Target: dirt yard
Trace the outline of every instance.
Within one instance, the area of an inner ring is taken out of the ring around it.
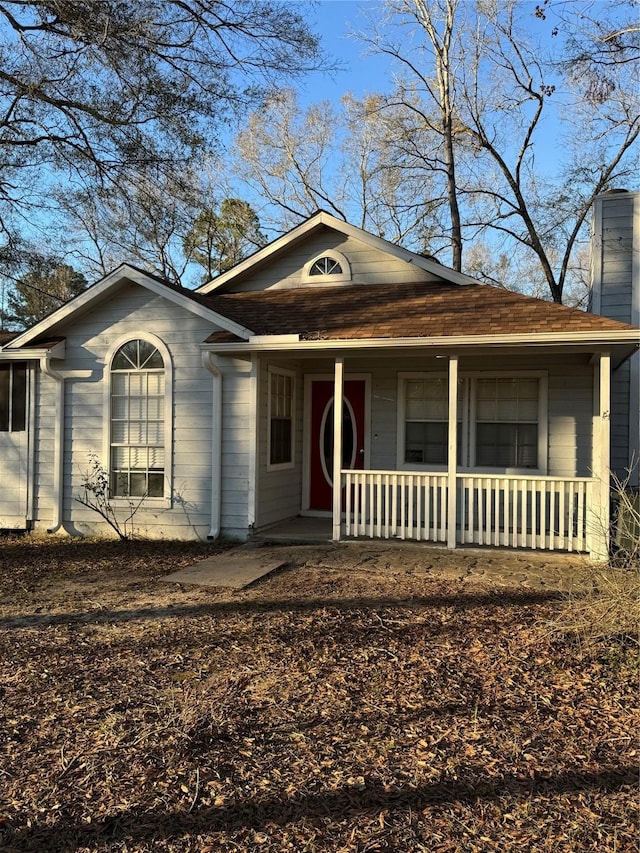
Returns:
[[[199,851],[303,851],[365,853],[372,851],[633,851],[638,840],[638,646],[632,639],[615,635],[590,642],[551,629],[568,603],[593,585],[593,572],[580,559],[475,551],[451,553],[419,546],[379,545],[278,546],[286,567],[251,587],[237,591],[165,583],[162,577],[211,553],[211,545],[131,542],[0,540],[0,850],[5,851]]]

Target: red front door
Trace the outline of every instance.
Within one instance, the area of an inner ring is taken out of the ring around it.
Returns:
[[[332,510],[333,448],[333,409],[334,383],[330,380],[314,380],[311,387],[310,492],[310,510]],[[344,384],[342,458],[342,467],[346,469],[362,469],[364,465],[365,423],[365,380],[345,380]]]

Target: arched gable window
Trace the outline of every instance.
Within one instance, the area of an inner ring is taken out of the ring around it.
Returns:
[[[351,281],[351,271],[349,263],[346,257],[341,253],[333,250],[329,250],[315,256],[304,265],[302,280],[307,282],[318,284],[325,284]]]
[[[149,340],[137,338],[127,341],[118,348],[111,359],[110,370],[110,486],[113,497],[163,497],[165,490],[165,361],[158,347]]]

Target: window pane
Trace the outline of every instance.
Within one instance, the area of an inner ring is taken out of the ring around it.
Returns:
[[[9,430],[10,398],[10,382],[11,364],[0,364],[0,431],[5,432]]]
[[[476,427],[476,462],[478,466],[495,467],[512,467],[533,468],[537,467],[538,443],[538,424],[531,424],[479,423]]]
[[[148,486],[148,495],[151,497],[162,497],[164,493],[164,473],[149,473]]]
[[[426,420],[428,416],[427,409],[427,404],[425,400],[407,400],[406,407],[406,418],[409,420]]]
[[[446,464],[447,460],[448,436],[448,424],[432,422],[413,423],[409,422],[406,426],[405,445],[405,462],[409,464]]]
[[[128,434],[127,423],[122,421],[112,421],[112,443],[123,444],[128,440]]]
[[[27,389],[26,372],[26,364],[14,364],[13,369],[12,408],[11,427],[12,431],[24,431],[26,424],[26,393]]]
[[[292,422],[288,419],[272,419],[270,437],[271,437],[270,456],[270,464],[284,464],[292,461],[291,450]]]
[[[133,497],[141,497],[145,495],[147,491],[147,475],[143,472],[131,471],[130,476],[129,495]]]

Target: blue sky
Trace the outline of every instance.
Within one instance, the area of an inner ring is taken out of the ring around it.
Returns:
[[[326,99],[337,102],[346,91],[360,96],[367,92],[375,92],[389,88],[391,80],[390,64],[385,57],[366,55],[365,46],[350,35],[354,31],[366,29],[366,14],[373,14],[382,5],[375,0],[320,0],[315,11],[308,16],[312,30],[321,36],[324,49],[343,65],[343,69],[330,74],[313,74],[304,82],[298,83],[299,101],[304,104]]]

